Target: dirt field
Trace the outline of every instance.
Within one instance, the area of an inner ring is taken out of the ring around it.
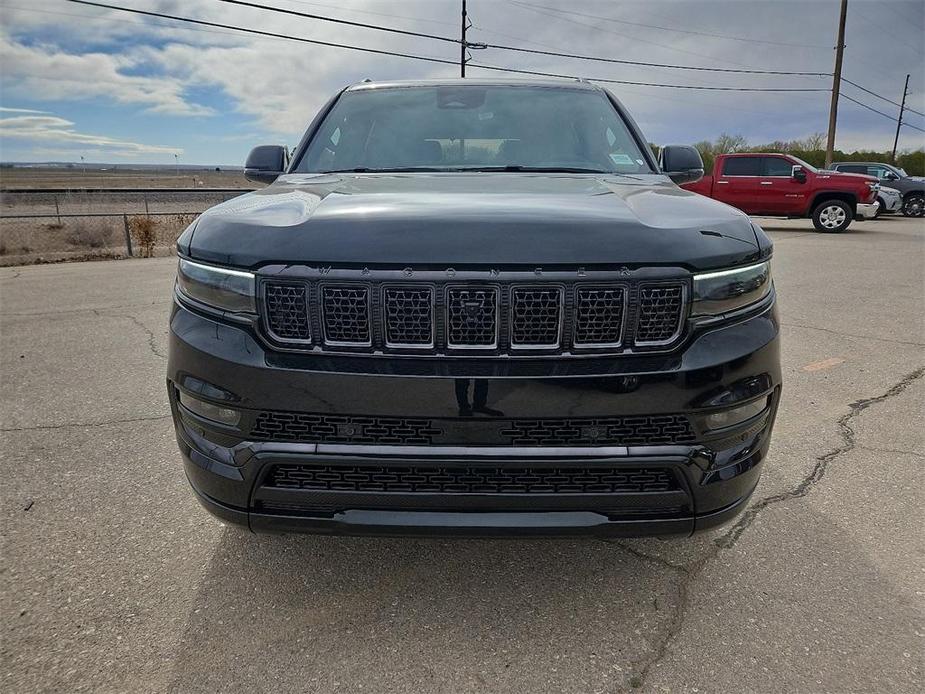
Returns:
[[[158,170],[133,170],[125,169],[91,170],[51,168],[15,168],[0,170],[0,186],[7,188],[113,188],[117,187],[132,188],[160,187],[165,188],[255,188],[254,184],[245,179],[242,171],[185,171],[181,169],[178,177],[174,169]]]

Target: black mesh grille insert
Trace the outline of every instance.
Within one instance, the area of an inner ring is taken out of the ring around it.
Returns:
[[[497,341],[497,316],[498,290],[494,287],[450,287],[447,292],[447,339],[449,347],[476,347],[489,348],[494,347]]]
[[[291,441],[314,443],[325,442],[371,444],[412,445],[429,445],[433,443],[433,437],[443,432],[434,427],[430,419],[398,418],[326,415],[305,413],[273,411],[259,413],[250,435],[256,440]]]
[[[515,287],[512,291],[511,324],[511,343],[516,346],[537,347],[555,347],[559,344],[563,293],[559,287]]]
[[[322,287],[322,310],[325,340],[330,343],[366,345],[371,343],[369,300],[369,288],[365,286],[337,285],[327,285]]]
[[[669,470],[657,468],[582,467],[519,467],[445,466],[435,467],[413,466],[391,467],[377,466],[277,465],[270,470],[265,486],[293,489],[340,491],[394,492],[432,494],[621,494],[648,492],[669,492],[679,489],[677,479]]]
[[[578,287],[577,292],[575,327],[575,344],[583,346],[606,345],[617,345],[621,342],[624,316],[625,289],[621,287]]]
[[[502,436],[506,437],[511,445],[522,446],[552,446],[667,445],[694,443],[695,437],[688,418],[683,415],[651,415],[612,418],[513,420],[508,428],[501,430]]]
[[[270,331],[276,336],[283,339],[304,340],[310,339],[310,331],[306,298],[306,286],[299,284],[268,283],[265,287],[265,299],[267,310],[267,319]]]
[[[648,343],[661,343],[672,340],[679,328],[683,306],[683,292],[681,287],[676,285],[667,286],[643,286],[640,290],[635,340],[637,344]]]
[[[433,289],[429,287],[400,286],[384,288],[385,318],[385,332],[386,344],[390,346],[406,346],[410,345],[426,347],[433,344]]]

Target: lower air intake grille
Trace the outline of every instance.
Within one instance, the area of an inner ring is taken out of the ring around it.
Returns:
[[[539,446],[680,445],[695,442],[695,436],[687,417],[683,415],[651,415],[610,418],[554,420],[546,419],[526,420],[522,419],[510,421],[510,426],[500,432],[514,446]]]
[[[554,348],[559,345],[563,291],[557,287],[516,287],[512,289],[511,330],[511,342],[514,347]]]
[[[326,285],[322,287],[322,310],[325,341],[330,344],[353,345],[371,345],[369,291],[368,286]]]
[[[459,348],[493,348],[497,342],[498,289],[494,287],[452,287],[447,290],[447,346]]]
[[[637,344],[664,344],[674,339],[680,329],[683,306],[683,291],[681,286],[671,285],[667,286],[644,286],[640,288],[637,323],[635,340]]]
[[[324,442],[370,444],[413,445],[431,445],[435,436],[443,432],[433,426],[430,419],[422,419],[325,415],[290,412],[260,412],[250,434],[255,440],[294,441],[311,443]]]
[[[306,298],[306,286],[302,284],[284,284],[274,283],[266,285],[265,294],[265,301],[267,309],[267,317],[269,328],[273,335],[286,340],[310,340],[310,331]]]
[[[432,467],[416,466],[389,467],[377,466],[276,465],[271,470],[264,485],[278,488],[335,491],[355,491],[439,494],[615,494],[673,491],[679,489],[676,477],[668,470],[656,468],[582,467],[509,467],[451,466]]]

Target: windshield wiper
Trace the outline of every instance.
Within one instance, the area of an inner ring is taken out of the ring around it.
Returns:
[[[416,166],[410,167],[392,167],[382,168],[360,167],[344,169],[322,171],[322,173],[332,174],[335,173],[390,173],[413,172],[432,172],[447,171],[448,169],[437,167]]]
[[[579,167],[557,166],[536,166],[514,165],[505,165],[501,166],[487,166],[461,169],[465,171],[484,172],[526,172],[549,173],[583,173],[606,174],[614,173],[605,170]]]

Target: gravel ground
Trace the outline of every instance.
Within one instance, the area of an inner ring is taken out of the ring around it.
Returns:
[[[750,508],[732,525],[692,539],[515,541],[257,536],[221,524],[198,507],[184,480],[169,418],[164,385],[167,316],[175,259],[153,259],[0,269],[0,328],[2,452],[2,655],[0,685],[5,691],[202,692],[224,691],[401,692],[922,692],[923,528],[925,373],[923,309],[925,221],[891,218],[855,224],[845,235],[816,235],[806,221],[761,220],[776,241],[775,274],[782,308],[785,391],[770,457]]]

